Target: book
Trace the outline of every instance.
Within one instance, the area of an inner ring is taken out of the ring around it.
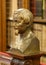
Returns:
[[[43,19],[46,19],[46,0],[43,0]]]
[[[42,12],[42,2],[43,4],[42,0],[31,0],[30,3],[30,11],[33,13],[34,17],[39,17],[37,18],[41,17],[41,19],[43,15]]]
[[[13,58],[10,54],[4,52],[0,52],[0,64],[3,65],[10,65],[11,62]]]
[[[42,18],[42,0],[36,0],[36,16],[41,16]]]
[[[13,18],[13,14],[16,9],[18,8],[17,1],[18,0],[6,0],[6,18],[9,19],[10,17]]]
[[[33,14],[35,17],[36,13],[36,0],[31,0],[30,3],[30,10]]]
[[[18,8],[22,8],[23,6],[23,0],[20,1],[20,0],[17,1]]]

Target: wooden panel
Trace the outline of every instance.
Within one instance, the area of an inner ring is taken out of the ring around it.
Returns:
[[[1,0],[1,31],[2,29],[1,33],[2,37],[1,35],[2,42],[1,40],[1,47],[2,47],[1,51],[5,51],[6,49],[6,5],[5,7],[6,1],[5,0]]]
[[[1,50],[1,0],[0,1],[0,52]]]
[[[38,59],[39,58],[35,59],[34,57],[33,61],[33,65],[40,65],[40,58]]]
[[[34,19],[34,21],[32,22],[37,23],[46,23],[46,19]]]

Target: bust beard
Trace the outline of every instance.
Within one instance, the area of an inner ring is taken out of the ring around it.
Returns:
[[[22,34],[20,35],[24,34],[27,30],[33,31],[31,30],[31,26],[30,26],[25,29],[23,30],[22,28],[21,30],[15,29],[15,35]]]
[[[29,41],[28,40],[30,38],[30,34],[32,34],[32,32],[31,31],[30,28],[27,28],[27,30],[25,30],[24,32],[18,32],[18,30],[16,31],[15,38],[17,38],[15,39],[14,43],[13,42],[11,43],[11,48],[19,49],[21,52],[24,52],[24,51],[29,46],[30,43],[25,45],[25,43],[28,43]],[[16,39],[19,41],[16,41]],[[18,48],[17,48],[17,45],[18,45]],[[21,49],[19,49],[19,46]],[[25,42],[27,40],[27,42]],[[34,37],[32,36],[32,37]],[[31,38],[31,39],[33,39]],[[15,44],[15,43],[17,43]],[[20,45],[20,44],[22,44]],[[25,40],[25,41],[24,40]],[[12,44],[13,44],[13,45]],[[25,45],[25,46],[24,45]],[[22,46],[22,47],[21,46]],[[21,50],[22,49],[22,50]]]

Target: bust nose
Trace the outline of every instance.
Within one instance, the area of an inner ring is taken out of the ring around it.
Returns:
[[[21,22],[17,22],[16,21],[15,26],[19,26],[23,25],[23,21],[19,21]]]

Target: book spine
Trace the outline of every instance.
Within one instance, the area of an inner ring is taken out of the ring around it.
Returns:
[[[31,0],[30,3],[30,9],[34,16],[36,15],[36,0]]]
[[[46,0],[43,0],[43,19],[46,19]]]
[[[19,1],[21,0],[17,0],[17,2],[18,8],[22,8],[23,6],[23,2],[22,1],[24,0]]]
[[[6,0],[6,18],[8,18],[10,14],[11,6],[11,0]]]
[[[42,2],[43,4],[42,0],[31,0],[30,5],[30,9],[34,15],[34,16],[38,17],[42,17],[42,4],[43,6]]]
[[[41,17],[42,17],[42,0],[36,0],[36,16]]]
[[[43,4],[42,0],[31,0],[30,3],[30,9],[32,12],[35,18],[36,17],[42,17],[42,4],[43,6],[42,2]]]

